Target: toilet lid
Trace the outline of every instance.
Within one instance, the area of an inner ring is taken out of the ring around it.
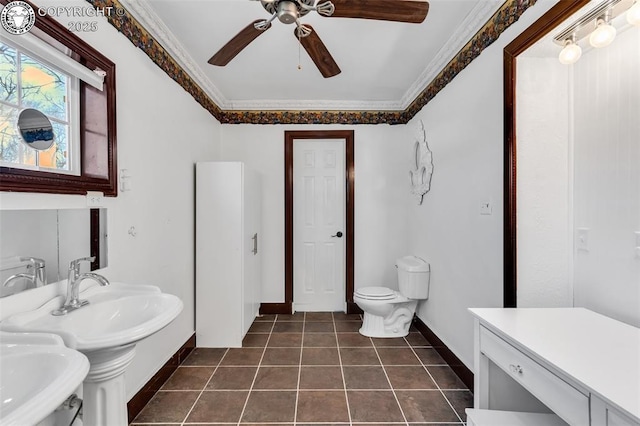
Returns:
[[[395,298],[395,293],[391,289],[384,287],[364,287],[366,288],[357,289],[355,292],[358,296],[364,299],[377,300],[387,300]]]

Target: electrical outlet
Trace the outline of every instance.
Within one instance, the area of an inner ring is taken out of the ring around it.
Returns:
[[[492,213],[492,206],[491,201],[485,201],[480,203],[480,215],[491,215]]]
[[[87,191],[86,199],[88,208],[89,207],[102,207],[104,195],[103,192],[93,191]]]

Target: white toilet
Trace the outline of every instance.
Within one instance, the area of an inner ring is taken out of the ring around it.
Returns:
[[[407,335],[419,300],[424,300],[428,298],[430,277],[430,264],[415,256],[407,256],[397,260],[396,265],[398,276],[399,291],[395,291],[385,287],[366,287],[355,290],[354,295],[354,301],[364,312],[363,324],[359,331],[364,336],[381,338],[392,337],[403,337]]]

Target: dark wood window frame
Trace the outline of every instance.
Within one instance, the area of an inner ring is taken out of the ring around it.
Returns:
[[[355,186],[354,163],[354,130],[319,130],[317,131],[285,131],[285,305],[291,310],[294,300],[293,290],[294,260],[293,248],[294,244],[294,215],[293,192],[294,187],[293,170],[293,157],[294,141],[301,139],[345,139],[345,170],[346,224],[345,236],[346,249],[345,258],[346,262],[345,275],[345,300],[347,304],[347,313],[361,312],[353,301],[354,281],[354,202]]]
[[[77,176],[49,172],[0,167],[0,191],[6,191],[69,194],[84,194],[88,191],[101,191],[107,196],[117,196],[116,115],[116,101],[115,64],[50,17],[37,16],[35,26],[45,34],[63,45],[72,52],[71,57],[83,65],[93,69],[98,68],[105,71],[104,90],[101,92],[80,81],[80,126],[81,174]],[[0,4],[6,5],[9,0],[0,0]]]
[[[574,1],[561,1],[552,8],[504,48],[504,192],[504,278],[503,301],[504,307],[517,307],[517,261],[516,184],[517,151],[516,130],[516,62],[519,55],[559,25],[589,2],[589,0],[576,0]]]

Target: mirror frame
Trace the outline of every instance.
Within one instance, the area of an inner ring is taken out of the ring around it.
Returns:
[[[81,165],[80,176],[6,167],[0,167],[0,191],[32,192],[66,194],[84,194],[88,191],[96,191],[103,192],[105,196],[117,196],[116,131],[116,97],[115,64],[52,18],[48,16],[44,17],[37,15],[35,25],[38,29],[70,50],[73,59],[88,67],[96,67],[106,72],[104,79],[104,89],[102,93],[80,80],[80,145]],[[96,133],[94,128],[89,129],[86,123],[104,123],[105,134]],[[0,4],[6,5],[10,0],[0,0]],[[102,162],[96,166],[96,157],[100,157]],[[106,177],[97,170],[106,169]],[[38,8],[32,2],[24,0],[33,7]],[[91,134],[91,142],[87,141]]]
[[[517,307],[517,255],[516,188],[517,152],[516,117],[516,62],[518,56],[584,6],[591,0],[575,0],[570,2],[566,1],[560,1],[504,48],[504,66],[503,70],[504,88],[504,173],[503,250],[504,269],[503,274],[503,304],[505,308]]]

